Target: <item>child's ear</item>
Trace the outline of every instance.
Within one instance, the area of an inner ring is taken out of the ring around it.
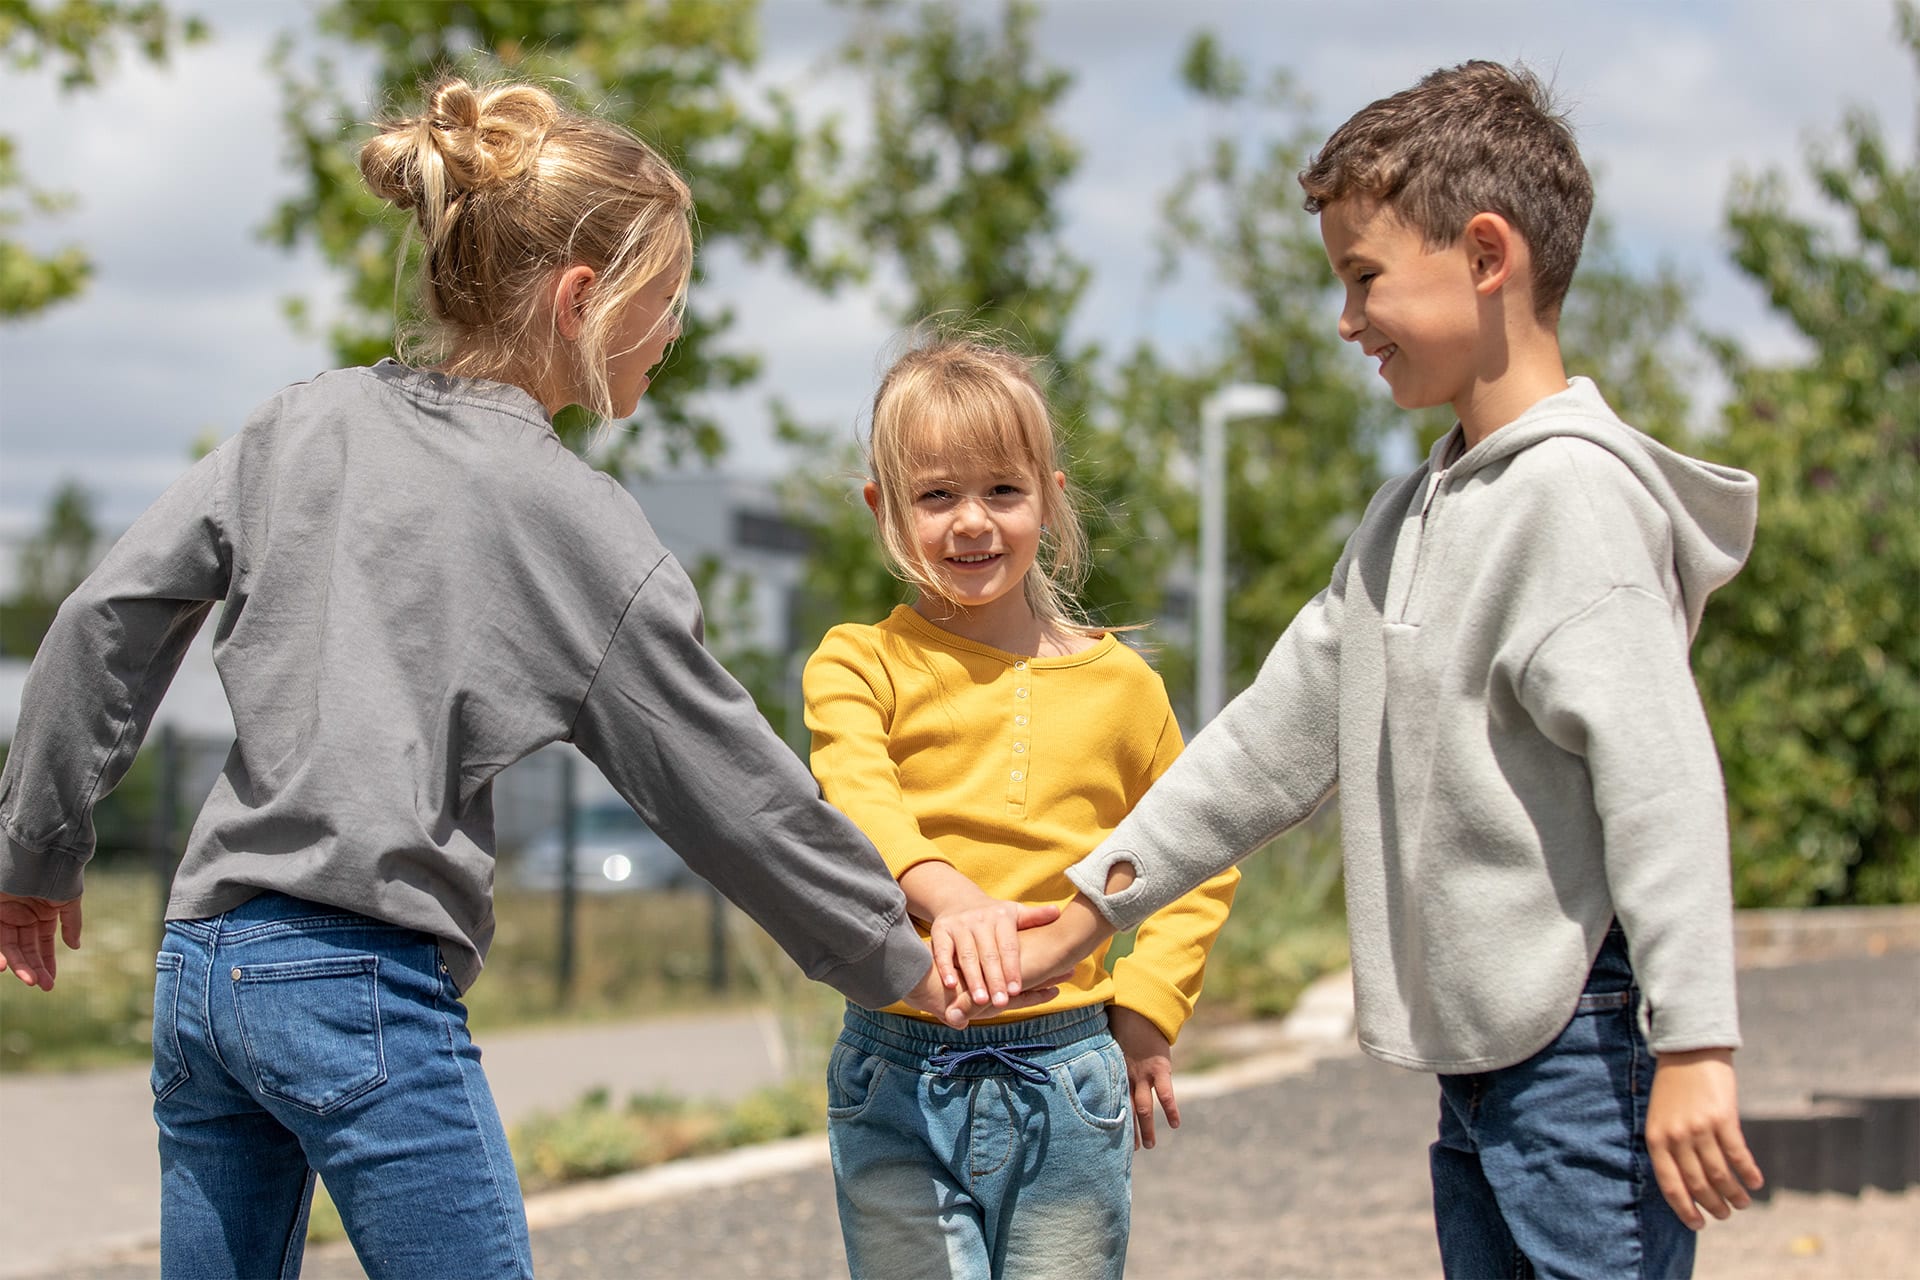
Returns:
[[[575,341],[580,334],[588,290],[596,278],[592,269],[582,264],[574,264],[554,277],[552,301],[555,326],[561,337],[568,341]]]
[[[1066,488],[1066,478],[1063,471],[1057,469],[1053,474],[1052,479],[1055,486],[1063,495]]]
[[[863,486],[862,495],[866,504],[877,519],[881,518],[880,505],[880,494],[876,483],[868,480]]]
[[[1475,291],[1483,297],[1490,296],[1506,286],[1513,277],[1524,245],[1509,221],[1500,214],[1484,211],[1473,216],[1465,226],[1463,244],[1468,255]]]

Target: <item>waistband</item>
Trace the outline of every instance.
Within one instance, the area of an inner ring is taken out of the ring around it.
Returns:
[[[264,891],[226,911],[210,917],[168,920],[166,928],[208,942],[243,942],[252,937],[298,930],[304,932],[341,931],[378,931],[420,936],[417,931],[331,905],[301,899],[275,891]]]
[[[1045,1063],[1049,1052],[1064,1050],[1088,1040],[1109,1035],[1108,1005],[1096,1004],[1025,1019],[955,1029],[940,1022],[847,1006],[842,1039],[899,1066],[916,1069],[939,1068],[941,1062],[960,1063],[971,1049],[1019,1050],[1018,1056]],[[1005,1063],[1004,1055],[992,1054],[943,1070],[941,1074],[962,1075],[997,1074],[994,1062]]]

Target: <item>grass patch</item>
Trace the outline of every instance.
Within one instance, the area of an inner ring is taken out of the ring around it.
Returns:
[[[616,1108],[605,1089],[592,1091],[566,1110],[534,1113],[511,1129],[509,1138],[522,1190],[530,1194],[573,1183],[642,1169],[673,1161],[823,1130],[827,1097],[823,1078],[763,1088],[734,1103],[693,1102],[663,1094],[637,1094]],[[346,1238],[339,1212],[322,1183],[316,1186],[309,1218],[308,1241],[317,1244]]]

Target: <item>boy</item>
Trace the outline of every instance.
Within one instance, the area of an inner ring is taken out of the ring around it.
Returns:
[[[1208,726],[1112,836],[1070,872],[1081,892],[1054,937],[1125,928],[1308,816],[1339,783],[1359,1040],[1378,1059],[1440,1075],[1442,1115],[1430,1161],[1440,1248],[1449,1275],[1688,1274],[1703,1209],[1723,1219],[1762,1183],[1740,1135],[1731,1052],[1738,1046],[1723,783],[1687,657],[1706,597],[1742,567],[1755,523],[1756,483],[1744,473],[1678,456],[1618,420],[1589,381],[1565,377],[1555,329],[1591,208],[1591,184],[1569,131],[1531,74],[1473,61],[1367,107],[1338,130],[1300,178],[1346,298],[1338,330],[1374,359],[1400,407],[1452,406],[1459,420],[1422,466],[1377,493],[1322,591],[1281,636],[1255,683]],[[1053,947],[1025,934],[1021,954],[1044,969]]]

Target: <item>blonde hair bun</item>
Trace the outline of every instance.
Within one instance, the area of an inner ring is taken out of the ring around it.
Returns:
[[[417,116],[387,122],[361,152],[361,171],[372,192],[396,206],[421,213],[422,230],[430,230],[429,216],[443,212],[438,206],[463,195],[498,188],[520,179],[530,171],[548,134],[561,115],[561,108],[548,91],[528,84],[507,84],[478,89],[463,79],[451,79],[436,86],[426,109]]]

